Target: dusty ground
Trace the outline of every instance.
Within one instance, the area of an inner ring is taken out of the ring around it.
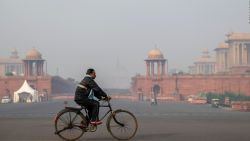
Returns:
[[[234,140],[246,141],[250,141],[250,113],[242,112],[237,112],[226,109],[218,108],[220,109],[213,108],[209,105],[193,105],[185,103],[177,103],[171,102],[165,103],[161,103],[157,106],[151,106],[147,103],[141,102],[137,103],[120,101],[112,101],[114,109],[121,108],[132,111],[138,119],[139,127],[137,134],[133,140],[136,141],[184,141],[182,140],[191,141],[236,141]],[[0,141],[58,141],[62,140],[55,135],[54,134],[53,116],[64,106],[62,101],[56,101],[52,102],[48,102],[31,104],[0,104]],[[79,141],[89,140],[96,141],[107,141],[114,140],[106,129],[105,124],[102,124],[95,133],[86,133]],[[74,102],[69,102],[69,106],[74,106]]]

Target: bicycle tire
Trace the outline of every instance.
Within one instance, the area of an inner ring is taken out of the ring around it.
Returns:
[[[111,135],[113,137],[116,139],[121,140],[128,140],[134,137],[137,131],[138,125],[136,117],[130,112],[125,110],[120,109],[115,111],[108,117],[107,122],[107,127],[108,131]],[[131,131],[129,132],[126,131],[129,130],[131,129]],[[125,134],[125,132],[127,133],[129,134]],[[133,127],[128,127],[131,126]]]
[[[80,111],[76,110],[69,109],[65,109],[61,111],[57,114],[57,115],[55,119],[55,133],[62,139],[66,141],[74,141],[78,139],[84,134],[85,130],[80,126],[85,125],[86,128],[87,126],[87,122],[85,117]],[[76,129],[76,131],[80,132],[74,137],[73,138],[71,134],[75,134],[77,132],[73,133],[73,129]],[[67,133],[64,134],[64,132],[66,132],[70,133],[67,135]]]

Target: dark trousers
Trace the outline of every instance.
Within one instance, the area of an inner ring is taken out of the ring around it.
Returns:
[[[99,102],[95,100],[86,98],[86,99],[79,100],[75,100],[76,103],[87,108],[88,112],[89,118],[91,121],[95,121],[99,120]]]

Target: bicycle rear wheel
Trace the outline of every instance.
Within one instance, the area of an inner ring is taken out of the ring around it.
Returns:
[[[84,116],[80,111],[69,109],[64,109],[56,116],[55,123],[55,132],[58,136],[64,140],[69,141],[74,141],[80,138],[84,133],[87,126],[86,118]]]
[[[138,125],[137,121],[135,117],[131,112],[124,110],[117,110],[109,116],[107,120],[107,128],[109,132],[115,139],[122,140],[128,140],[134,137],[137,131]]]

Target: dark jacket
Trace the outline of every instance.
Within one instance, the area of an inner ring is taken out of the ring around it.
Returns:
[[[78,84],[81,86],[77,86],[75,94],[75,101],[80,100],[88,98],[89,94],[91,90],[91,88],[94,93],[95,97],[98,97],[96,98],[101,99],[103,97],[107,97],[107,95],[97,84],[92,77],[88,76],[85,76],[83,80]],[[83,88],[82,86],[86,87],[87,88]]]

